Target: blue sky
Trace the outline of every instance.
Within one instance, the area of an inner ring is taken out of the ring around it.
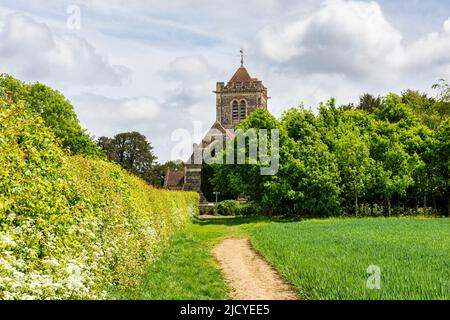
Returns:
[[[216,81],[227,81],[239,65],[239,50],[242,46],[246,52],[246,65],[252,76],[257,77],[267,86],[271,97],[269,109],[277,117],[288,108],[302,103],[314,109],[322,101],[334,96],[339,103],[355,102],[364,91],[379,94],[413,88],[434,94],[430,87],[439,78],[450,79],[450,1],[387,0],[369,1],[328,0],[324,1],[308,0],[301,1],[281,0],[214,1],[198,0],[170,1],[107,0],[63,1],[25,0],[13,1],[0,0],[0,72],[10,73],[23,80],[44,82],[56,88],[71,99],[84,127],[95,136],[112,135],[123,131],[136,130],[143,132],[153,144],[160,161],[187,156],[190,146],[215,120],[215,99],[213,93]],[[178,155],[172,151],[179,142],[174,140],[180,133],[193,132],[201,132],[184,141],[187,147],[184,153]],[[80,9],[80,28],[68,28],[67,21],[73,16],[66,11],[72,4]]]

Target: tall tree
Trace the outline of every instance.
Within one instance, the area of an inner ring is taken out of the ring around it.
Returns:
[[[109,160],[116,162],[129,171],[138,175],[147,180],[149,180],[148,173],[156,159],[150,142],[147,141],[146,137],[138,132],[119,133],[114,138],[100,137],[97,142],[101,150],[105,152]]]
[[[439,82],[433,85],[432,88],[438,91],[438,94],[437,94],[435,107],[436,111],[440,114],[442,118],[447,117],[450,115],[450,84],[445,80],[440,78]]]
[[[371,168],[374,160],[370,158],[370,153],[368,141],[368,137],[361,134],[357,128],[347,123],[340,126],[337,130],[334,145],[335,154],[339,168],[340,175],[341,179],[342,197],[346,197],[346,195],[352,195],[354,202],[355,215],[359,213],[359,199],[364,195],[371,180]]]
[[[40,83],[30,84],[26,84],[16,79],[9,75],[3,74],[0,77],[0,98],[13,102],[23,101],[27,110],[40,115],[44,121],[45,125],[49,127],[60,141],[63,147],[67,148],[72,152],[77,154],[92,155],[98,154],[98,149],[93,141],[85,131],[81,127],[72,105],[61,93],[51,88]]]
[[[376,110],[381,108],[382,102],[382,98],[378,96],[376,97],[370,94],[366,93],[367,94],[362,95],[359,100],[359,104],[357,105],[357,109],[363,110],[370,113],[374,112]]]
[[[450,210],[450,119],[448,118],[442,122],[435,132],[435,136],[433,148],[433,165],[435,173],[437,174],[439,191],[446,197],[446,213],[448,217]]]

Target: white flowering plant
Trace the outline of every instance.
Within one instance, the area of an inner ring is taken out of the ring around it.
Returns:
[[[107,297],[107,291],[112,286],[133,286],[138,282],[145,267],[155,259],[172,235],[190,222],[192,213],[197,211],[198,195],[193,193],[175,192],[154,189],[138,178],[126,172],[117,165],[97,158],[85,158],[81,156],[69,156],[62,148],[50,129],[46,127],[38,115],[29,113],[22,105],[7,104],[0,100],[0,299],[99,299]]]

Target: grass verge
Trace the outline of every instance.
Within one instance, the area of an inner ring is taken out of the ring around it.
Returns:
[[[248,236],[249,230],[258,225],[263,225],[267,219],[255,217],[253,218],[225,218],[195,219],[193,224],[184,232],[176,236],[162,254],[160,258],[148,267],[139,285],[135,287],[122,290],[115,288],[110,292],[109,299],[142,300],[221,300],[230,298],[230,290],[225,281],[221,270],[211,252],[212,247],[223,239],[229,237],[239,238]]]

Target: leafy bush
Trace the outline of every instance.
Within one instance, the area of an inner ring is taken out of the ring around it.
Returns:
[[[240,203],[238,201],[234,200],[224,200],[217,204],[217,208],[216,209],[218,214],[223,215],[229,215],[233,216],[236,215],[237,212],[240,205]]]
[[[253,203],[248,203],[244,204],[240,204],[239,211],[239,215],[245,216],[256,215],[266,214],[267,213],[260,205]]]
[[[88,299],[104,297],[110,285],[129,286],[137,282],[145,266],[154,259],[171,236],[190,222],[191,216],[197,211],[198,195],[194,193],[172,192],[154,189],[138,178],[129,174],[117,165],[106,161],[64,155],[53,133],[45,124],[41,117],[29,111],[20,103],[8,106],[0,99],[0,299]]]
[[[25,103],[25,108],[30,112],[37,114],[41,116],[46,126],[50,128],[55,136],[60,140],[63,147],[69,149],[73,154],[96,155],[100,154],[96,145],[82,128],[72,105],[61,93],[41,83],[27,84],[7,74],[0,74],[0,99],[14,103],[21,101]]]
[[[235,200],[225,200],[219,203],[218,203],[216,208],[216,212],[221,215],[240,216],[263,214],[263,210],[260,206],[253,203],[241,203]]]

